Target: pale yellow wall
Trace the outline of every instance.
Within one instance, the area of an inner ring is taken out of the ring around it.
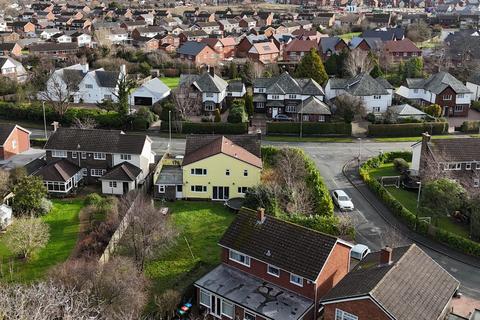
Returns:
[[[229,198],[242,197],[244,196],[238,193],[238,187],[252,187],[260,183],[260,179],[261,169],[229,156],[222,154],[218,154],[209,158],[187,165],[183,167],[183,196],[186,198],[198,198],[211,199],[213,194],[213,186],[222,186],[229,187]],[[203,176],[191,175],[191,168],[198,168],[207,169],[207,175]],[[191,185],[202,185],[207,186],[207,191],[203,193],[191,192]],[[248,170],[248,177],[243,175],[244,169]],[[226,176],[226,169],[230,169],[230,175]]]

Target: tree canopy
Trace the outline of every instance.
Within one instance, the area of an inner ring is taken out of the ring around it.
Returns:
[[[306,78],[311,78],[321,85],[322,85],[327,81],[328,77],[323,64],[321,57],[316,49],[311,49],[310,52],[305,55],[301,60],[296,69],[295,74],[297,77]]]

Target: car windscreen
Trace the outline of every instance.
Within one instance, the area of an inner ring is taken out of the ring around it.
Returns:
[[[341,201],[349,201],[350,200],[348,196],[340,196],[337,198]]]

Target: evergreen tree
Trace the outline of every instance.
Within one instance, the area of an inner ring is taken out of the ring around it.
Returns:
[[[254,108],[253,97],[251,94],[247,93],[245,96],[245,108],[247,113],[250,117],[253,116],[254,112]]]
[[[252,62],[247,60],[247,61],[244,65],[240,73],[240,76],[243,82],[247,85],[252,85],[255,77],[254,67]]]
[[[372,70],[371,70],[370,74],[373,78],[382,77],[383,75],[383,73],[380,67],[378,58],[371,52],[369,52],[369,58],[371,59],[373,66]]]
[[[420,57],[413,57],[408,60],[405,64],[405,68],[404,72],[405,74],[404,78],[419,78],[423,77],[423,59]]]
[[[238,70],[237,65],[233,62],[231,62],[229,66],[229,71],[228,71],[230,80],[231,79],[235,79],[238,78]]]
[[[304,78],[311,78],[321,85],[322,85],[327,81],[328,77],[323,64],[320,56],[317,50],[313,48],[306,54],[301,60],[297,67],[295,74],[297,77]]]
[[[338,55],[334,54],[333,54],[326,60],[325,65],[325,69],[328,75],[337,75],[338,73],[338,65],[337,67],[338,59]]]
[[[221,120],[220,109],[218,108],[215,109],[214,122],[221,122]]]

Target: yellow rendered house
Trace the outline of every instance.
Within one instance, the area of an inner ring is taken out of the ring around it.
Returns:
[[[262,167],[262,162],[260,154],[260,143],[256,136],[250,135],[251,136],[233,136],[228,138],[224,136],[191,136],[187,137],[187,143],[184,157],[182,165],[183,185],[183,198],[188,199],[208,199],[222,201],[238,197],[244,197],[247,189],[259,184]]]

